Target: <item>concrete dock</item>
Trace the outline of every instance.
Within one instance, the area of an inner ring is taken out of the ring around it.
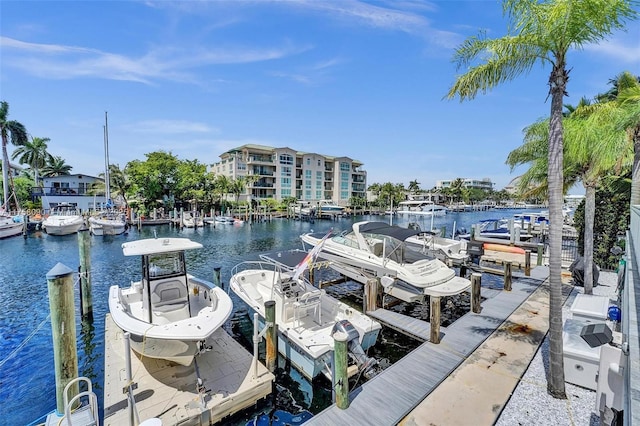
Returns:
[[[255,363],[251,354],[222,329],[218,329],[206,342],[213,349],[198,356],[196,361],[188,367],[157,359],[141,358],[132,351],[132,377],[136,387],[134,392],[137,410],[140,421],[153,418],[161,418],[163,426],[182,424],[197,425],[206,425],[219,423],[227,417],[252,405],[271,394],[274,377],[261,362]],[[126,375],[124,334],[107,314],[105,324],[104,425],[120,426],[129,423],[130,416],[126,395],[123,391],[127,384]],[[199,392],[197,386],[198,375],[203,381]]]

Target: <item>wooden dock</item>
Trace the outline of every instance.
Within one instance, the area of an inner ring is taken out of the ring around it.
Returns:
[[[500,291],[482,288],[482,296],[486,298],[482,305],[482,310],[480,314],[467,313],[443,330],[440,344],[424,343],[413,351],[372,379],[350,393],[350,406],[345,409],[340,409],[334,404],[305,423],[311,425],[332,425],[342,424],[371,426],[376,425],[385,426],[398,423],[420,403],[497,329],[542,283],[548,277],[548,267],[538,267],[533,269],[530,277],[513,278],[512,291]]]
[[[205,342],[213,348],[202,354],[188,367],[161,360],[146,358],[141,359],[133,352],[131,357],[133,382],[137,385],[134,393],[140,421],[152,418],[160,418],[164,426],[181,424],[198,425],[214,424],[270,395],[275,377],[258,361],[256,371],[252,355],[237,342],[224,329],[220,329]],[[118,426],[129,424],[129,414],[126,395],[122,392],[126,385],[125,346],[123,333],[107,313],[105,324],[104,425]],[[197,372],[202,381],[201,393],[197,389]]]

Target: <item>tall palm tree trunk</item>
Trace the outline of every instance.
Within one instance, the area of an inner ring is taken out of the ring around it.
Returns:
[[[631,197],[630,202],[631,206],[640,204],[640,126],[636,126],[632,131],[633,132],[632,137],[634,148],[634,160],[633,165],[632,176]]]
[[[584,290],[585,294],[592,294],[594,282],[593,267],[594,235],[595,209],[595,204],[596,190],[595,185],[589,184],[585,184],[585,213],[584,236]]]
[[[563,99],[568,78],[564,58],[559,58],[551,73],[549,82],[552,101],[551,105],[548,159],[549,211],[550,216],[549,237],[549,274],[550,296],[549,310],[550,366],[548,381],[548,391],[553,397],[562,399],[566,398],[563,362],[562,315],[562,303],[561,259],[563,219],[562,215],[563,193],[563,136],[562,117]]]
[[[2,161],[3,183],[3,193],[2,206],[8,209],[9,207],[9,189],[9,181],[8,183],[9,178],[10,168],[8,159],[7,146],[7,139],[3,133],[2,138]]]

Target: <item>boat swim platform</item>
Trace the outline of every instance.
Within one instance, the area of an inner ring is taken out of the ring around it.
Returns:
[[[225,418],[253,405],[271,394],[274,377],[261,362],[257,362],[257,374],[255,378],[253,356],[221,327],[205,343],[213,348],[198,356],[190,366],[184,366],[163,360],[142,357],[131,351],[131,373],[136,387],[134,391],[136,406],[141,421],[152,418],[161,418],[163,426],[183,424],[198,425],[218,424]],[[123,391],[127,384],[126,376],[124,332],[112,321],[111,315],[107,313],[105,323],[104,425],[120,426],[129,423],[129,413],[126,395]],[[197,389],[196,367],[203,382],[204,391],[201,395]]]
[[[482,287],[482,296],[486,298],[482,304],[482,311],[478,314],[468,312],[443,330],[440,344],[434,344],[427,341],[375,377],[350,392],[348,409],[340,409],[334,404],[304,423],[310,425],[325,425],[332,426],[337,424],[386,426],[399,424],[415,410],[451,376],[454,371],[466,361],[478,363],[473,353],[502,326],[515,327],[507,319],[529,299],[542,285],[548,277],[548,267],[538,267],[531,270],[531,276],[514,276],[511,292]],[[443,411],[449,407],[431,407],[429,413],[420,412],[406,425],[431,424],[437,425],[470,424],[486,424],[473,419],[474,410],[458,407],[459,411],[469,412],[466,423],[444,422],[431,422],[431,412]],[[494,387],[487,387],[487,381],[477,383],[487,393],[492,393]],[[445,406],[458,398],[454,390],[448,396],[450,402],[440,402]],[[538,336],[541,343],[546,331]],[[501,403],[506,403],[509,393]],[[524,359],[525,369],[529,361]],[[486,409],[491,410],[496,407],[490,406]]]

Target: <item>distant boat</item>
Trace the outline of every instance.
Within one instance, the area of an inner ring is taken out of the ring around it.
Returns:
[[[206,350],[205,341],[227,321],[232,311],[232,302],[228,294],[220,288],[207,281],[195,277],[187,273],[185,251],[201,248],[201,244],[185,238],[155,238],[122,243],[123,255],[128,256],[141,256],[142,274],[141,280],[134,282],[127,288],[120,288],[117,284],[110,287],[109,294],[109,310],[116,325],[126,332],[131,333],[131,348],[144,357],[163,359],[187,366],[191,365],[195,356],[202,351]]]
[[[481,221],[474,225],[479,233],[479,236],[485,238],[490,238],[507,240],[511,240],[511,231],[509,226],[510,222],[513,223],[514,229],[518,229],[520,233],[520,241],[528,241],[534,238],[532,234],[528,233],[526,229],[521,229],[519,225],[518,226],[514,220],[504,219],[489,219]],[[461,239],[469,241],[472,237],[471,232],[462,232],[457,237]]]
[[[83,216],[79,214],[75,206],[68,203],[60,203],[54,207],[52,213],[42,221],[42,229],[49,235],[62,236],[77,233],[81,228],[85,226],[85,222]]]
[[[408,228],[420,231],[420,233],[406,238],[407,247],[437,258],[449,265],[458,266],[465,264],[469,259],[466,241],[458,239],[453,239],[440,236],[438,232],[428,231],[422,231],[417,223],[410,223]]]
[[[324,200],[320,200],[318,206],[320,210],[320,214],[336,214],[344,212],[345,207],[341,206],[337,204],[331,200],[326,199]]]
[[[439,205],[427,200],[407,200],[399,203],[396,212],[398,214],[416,215],[439,216],[444,216],[448,210],[445,206]]]
[[[6,238],[19,235],[23,233],[24,224],[16,220],[11,216],[0,212],[0,239]]]
[[[124,213],[110,212],[102,212],[97,215],[91,216],[88,220],[91,234],[96,236],[117,235],[123,234],[128,228],[128,227]]]
[[[113,235],[118,235],[122,234],[128,229],[126,219],[124,215],[111,210],[110,178],[109,167],[108,129],[107,114],[105,111],[104,139],[105,157],[105,197],[107,210],[102,211],[96,215],[92,216],[88,219],[89,227],[91,234],[96,236]]]

